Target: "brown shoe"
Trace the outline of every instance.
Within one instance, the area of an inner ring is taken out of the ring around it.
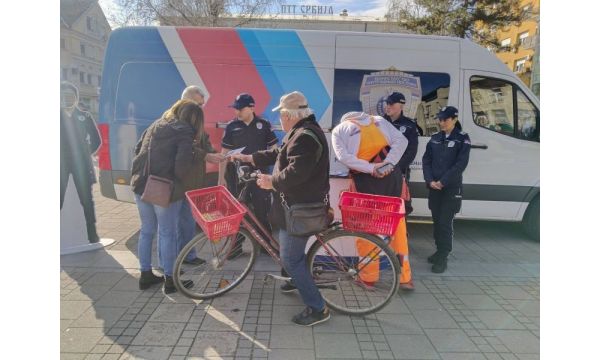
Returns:
[[[406,283],[400,283],[399,286],[403,291],[414,291],[415,288],[413,283],[412,280]]]

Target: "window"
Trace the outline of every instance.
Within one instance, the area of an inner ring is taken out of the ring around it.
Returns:
[[[524,18],[527,19],[531,17],[532,15],[532,6],[530,3],[522,8],[524,14]]]
[[[60,41],[60,45],[61,49],[66,49],[66,42],[64,38],[61,38]]]
[[[80,72],[80,83],[83,84],[85,83],[85,76],[84,72]]]
[[[81,55],[86,55],[86,49],[84,44],[80,44],[80,49]]]
[[[396,75],[380,74],[379,70],[336,69],[334,75],[334,96],[332,110],[332,126],[338,125],[342,115],[350,111],[362,111],[376,115],[385,115],[385,96],[394,91],[400,91],[404,93],[406,100],[403,111],[405,116],[415,120],[423,136],[430,136],[439,131],[439,123],[435,117],[441,108],[448,105],[448,101],[450,85],[450,75],[445,73],[405,71],[400,72]]]
[[[74,67],[73,69],[72,67],[72,75],[77,75],[79,71],[78,70],[78,69]]]
[[[87,29],[91,31],[92,29],[93,31],[92,24],[92,19],[91,17],[87,17],[86,20]]]
[[[515,61],[514,70],[515,73],[520,73],[525,72],[525,65],[527,60],[526,58],[522,58]]]
[[[91,74],[87,74],[87,83],[91,85],[92,83],[92,76]]]
[[[61,68],[61,80],[68,80],[68,69],[66,68]]]
[[[502,47],[506,47],[510,46],[511,42],[511,39],[509,38],[507,38],[501,41],[501,45]]]
[[[101,84],[101,77],[99,74],[97,77],[98,82],[98,86],[102,85]]]
[[[530,140],[539,141],[539,134],[538,123],[539,113],[536,108],[521,90],[517,90],[517,107],[518,111],[517,116],[517,136],[524,139]]]
[[[470,79],[472,110],[475,124],[489,130],[511,136],[533,141],[539,142],[539,111],[535,106],[517,86],[504,80],[475,76]]]
[[[519,44],[520,46],[523,45],[524,41],[529,37],[529,32],[524,32],[520,34],[519,35]]]
[[[471,88],[471,93],[472,109],[475,123],[480,126],[493,131],[511,135],[514,133],[514,110],[512,92],[512,84],[501,80],[479,77],[472,77],[470,82]]]

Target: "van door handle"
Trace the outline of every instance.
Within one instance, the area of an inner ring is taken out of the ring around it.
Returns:
[[[471,148],[476,149],[488,149],[488,146],[485,144],[473,144],[472,143]]]

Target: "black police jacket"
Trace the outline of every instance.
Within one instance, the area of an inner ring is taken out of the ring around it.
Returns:
[[[402,170],[403,174],[409,168],[417,153],[418,149],[418,137],[419,135],[416,123],[402,113],[397,120],[393,121],[387,115],[383,117],[388,121],[406,137],[408,141],[408,145],[404,153],[399,161],[396,165],[396,168]]]
[[[462,186],[462,173],[466,168],[468,163],[471,144],[468,134],[455,127],[446,139],[445,132],[441,131],[433,135],[427,145],[425,153],[422,157],[424,178],[427,186],[433,181],[440,181],[445,188],[456,188]]]

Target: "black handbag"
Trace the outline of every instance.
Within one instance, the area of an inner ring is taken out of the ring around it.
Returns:
[[[289,207],[282,192],[280,194],[285,216],[286,230],[290,235],[297,236],[310,236],[318,233],[326,229],[330,223],[328,194],[326,195],[323,202],[303,203],[294,204]]]
[[[144,190],[141,196],[141,200],[148,203],[166,208],[170,205],[173,189],[173,181],[169,179],[153,175],[150,174],[150,158],[152,137],[150,137],[148,149],[148,153],[145,171],[147,178]]]

